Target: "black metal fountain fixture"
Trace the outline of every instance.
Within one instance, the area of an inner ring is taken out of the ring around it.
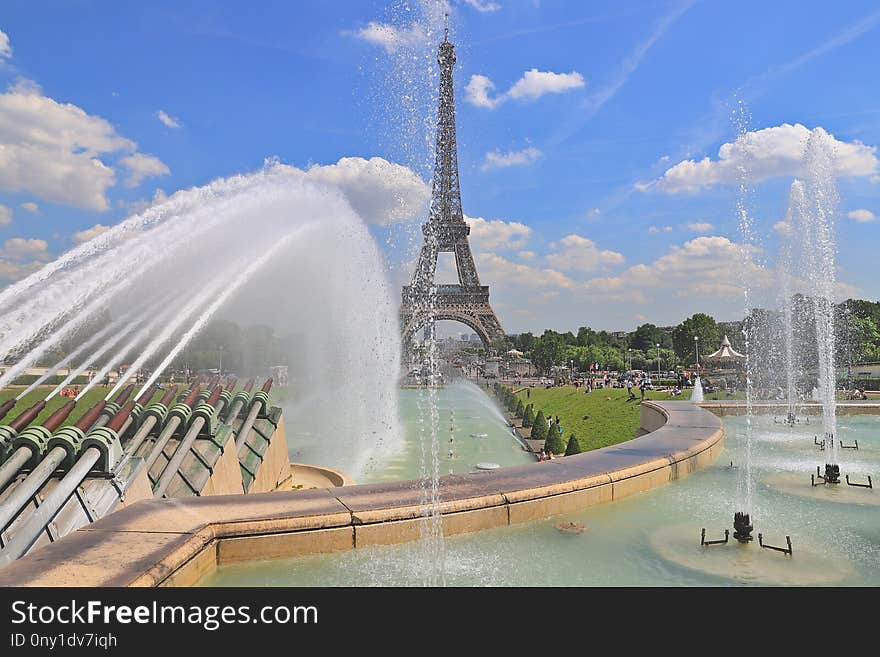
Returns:
[[[761,548],[777,551],[781,552],[789,556],[793,554],[791,541],[790,536],[786,535],[787,548],[783,548],[770,545],[763,542],[763,536],[759,532],[758,537],[759,544]]]
[[[825,464],[825,475],[821,474],[820,466],[817,466],[817,470],[815,475],[811,475],[811,484],[814,486],[818,486],[824,484],[840,484],[840,467],[836,464]]]
[[[860,487],[872,489],[873,487],[872,483],[872,479],[870,475],[867,476],[867,483],[863,483],[851,482],[848,473],[845,478],[847,485],[854,487]]]
[[[738,542],[745,543],[753,541],[752,532],[754,528],[750,521],[750,516],[748,513],[736,512],[734,518],[734,532],[733,536]]]
[[[701,546],[707,546],[723,544],[727,544],[729,540],[729,530],[725,529],[724,534],[724,539],[720,539],[716,540],[708,541],[705,538],[706,532],[705,528],[702,528],[701,537]]]

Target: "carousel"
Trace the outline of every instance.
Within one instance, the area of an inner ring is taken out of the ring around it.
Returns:
[[[724,394],[732,397],[735,393],[737,385],[742,379],[741,366],[747,357],[732,348],[729,338],[725,335],[718,350],[701,358],[704,371],[701,372],[704,391],[707,395],[711,394],[716,396]]]

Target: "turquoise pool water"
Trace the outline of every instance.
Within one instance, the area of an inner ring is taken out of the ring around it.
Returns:
[[[791,536],[794,553],[791,557],[758,547],[757,542],[743,546],[733,541],[724,546],[700,547],[700,530],[705,526],[708,539],[721,538],[725,528],[732,528],[738,477],[743,476],[744,418],[724,418],[725,446],[715,463],[685,479],[618,501],[532,523],[445,538],[445,568],[447,585],[476,586],[664,586],[801,585],[880,586],[880,489],[810,487],[810,475],[825,457],[812,442],[819,425],[788,427],[773,424],[772,418],[756,418],[753,425],[753,524],[769,544],[784,546],[786,534]],[[415,543],[221,567],[201,583],[210,586],[419,586],[423,580],[422,549]],[[863,482],[867,473],[880,480],[880,418],[873,416],[840,417],[840,435],[847,445],[858,439],[860,450],[841,450],[841,472]],[[565,534],[555,527],[562,521],[574,521],[587,526],[582,534]]]

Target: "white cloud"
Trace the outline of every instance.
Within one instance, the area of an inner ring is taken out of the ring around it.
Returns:
[[[597,207],[593,207],[587,214],[588,218],[591,219],[597,219],[601,214],[601,210]]]
[[[9,262],[0,258],[0,281],[11,282],[21,279],[39,269],[43,266],[43,262],[36,260],[25,263],[19,263]]]
[[[758,182],[776,177],[802,175],[804,164],[803,151],[811,130],[800,124],[784,124],[779,126],[748,132],[736,141],[723,144],[718,151],[718,159],[705,158],[699,161],[687,160],[680,162],[666,171],[662,177],[650,183],[637,183],[635,188],[644,191],[653,187],[668,193],[694,193],[705,187],[720,184],[738,183],[741,169],[748,171],[750,182]],[[839,141],[831,137],[836,154],[836,169],[839,176],[870,176],[878,172],[878,164],[875,147],[866,145],[857,140],[850,142]]]
[[[87,229],[73,234],[73,240],[77,243],[81,243],[86,242],[109,230],[109,227],[101,224],[97,224]]]
[[[696,232],[705,233],[711,231],[713,228],[713,224],[708,222],[696,222],[692,223],[689,223],[685,226],[690,230]]]
[[[9,282],[20,279],[41,268],[46,260],[51,259],[47,251],[47,242],[40,239],[12,238],[5,241],[0,250],[0,281]]]
[[[571,234],[551,245],[552,250],[546,257],[546,261],[556,269],[567,271],[590,272],[609,266],[623,264],[626,260],[621,253],[610,250],[602,250],[590,239],[575,234]]]
[[[534,100],[544,95],[554,93],[561,93],[575,89],[584,87],[586,83],[582,75],[575,71],[568,73],[558,73],[547,71],[542,71],[535,68],[525,72],[521,78],[504,94],[492,98],[489,94],[495,89],[495,84],[486,76],[473,74],[465,88],[465,101],[477,106],[492,109],[509,99]]]
[[[585,288],[590,292],[611,300],[624,301],[649,301],[651,290],[669,290],[676,296],[701,297],[728,299],[741,298],[740,276],[731,273],[743,270],[744,259],[741,246],[724,237],[714,236],[702,236],[686,242],[681,246],[672,246],[670,251],[650,264],[636,264],[617,276],[591,279],[585,283]],[[751,263],[745,266],[750,279],[757,285],[770,283],[771,275],[765,270]]]
[[[41,260],[49,258],[47,251],[48,245],[46,241],[39,239],[17,238],[12,238],[5,241],[3,246],[0,250],[0,259],[18,261],[24,260],[28,258]]]
[[[163,110],[159,110],[156,114],[157,118],[167,127],[175,129],[181,128],[182,124],[180,123],[179,119],[172,117]]]
[[[0,60],[5,59],[10,59],[12,56],[12,50],[9,38],[7,34],[0,30]]]
[[[534,251],[527,250],[521,251],[516,254],[520,259],[530,261],[534,260],[536,258],[536,254]]]
[[[534,68],[524,73],[522,78],[515,83],[508,92],[509,97],[515,98],[536,99],[543,95],[550,93],[561,93],[573,89],[584,87],[585,83],[583,76],[579,72],[564,73],[544,72]]]
[[[773,228],[776,233],[782,236],[790,236],[793,232],[790,222],[784,220],[780,220],[773,225]]]
[[[865,223],[874,221],[878,218],[874,213],[866,209],[857,209],[847,213],[847,217],[859,223]]]
[[[25,202],[20,204],[20,207],[26,211],[32,214],[38,214],[40,211],[38,204],[31,202]]]
[[[489,253],[478,253],[476,257],[477,267],[482,280],[491,281],[493,285],[503,286],[509,288],[523,288],[533,290],[542,290],[542,294],[557,292],[561,289],[574,289],[578,283],[560,271],[549,268],[539,268],[524,264],[514,263],[497,254]]]
[[[542,151],[533,147],[528,147],[518,151],[510,151],[503,153],[498,150],[491,151],[486,153],[484,161],[481,166],[481,170],[486,171],[493,169],[529,164],[535,161],[543,155]]]
[[[487,220],[481,217],[471,217],[465,216],[465,220],[471,228],[469,238],[472,250],[477,252],[488,251],[521,249],[532,234],[531,228],[519,222],[506,222],[502,220]]]
[[[11,223],[12,215],[12,209],[4,205],[0,204],[0,226],[6,226]]]
[[[120,164],[129,170],[129,175],[125,181],[125,186],[131,188],[136,187],[141,184],[145,177],[161,176],[170,174],[170,171],[166,165],[154,156],[140,153],[135,153],[120,159]]]
[[[667,225],[662,227],[653,225],[648,227],[648,232],[652,234],[656,234],[662,232],[667,232],[667,233],[672,231],[672,227]]]
[[[464,0],[465,3],[478,11],[482,13],[492,13],[501,9],[501,5],[491,0]]]
[[[491,109],[495,107],[503,101],[505,97],[491,98],[489,94],[495,89],[495,85],[487,76],[476,74],[471,76],[470,80],[465,87],[465,100],[471,104],[480,107]]]
[[[388,53],[394,53],[400,48],[412,46],[424,42],[428,37],[427,32],[419,24],[414,24],[408,27],[398,27],[391,24],[370,21],[366,27],[354,32],[355,36],[372,44],[380,46]]]
[[[110,207],[105,192],[116,183],[115,171],[100,158],[117,153],[129,156],[142,177],[160,169],[155,158],[138,154],[135,142],[118,135],[110,123],[98,116],[88,114],[76,105],[59,102],[42,94],[37,84],[21,79],[0,96],[0,190],[12,192],[28,192],[48,201],[90,210],[105,210]]]
[[[375,157],[368,160],[357,157],[341,158],[336,164],[310,167],[304,174],[310,179],[335,186],[342,191],[358,214],[368,223],[383,225],[414,219],[423,212],[430,197],[430,191],[426,183],[409,168]]]

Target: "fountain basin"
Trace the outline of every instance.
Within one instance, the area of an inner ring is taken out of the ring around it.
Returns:
[[[150,500],[133,505],[24,558],[0,572],[0,585],[148,586],[193,584],[220,564],[336,551],[417,540],[423,509],[419,488],[411,481],[244,496],[218,496],[180,500]],[[645,402],[642,406],[643,428],[651,433],[614,446],[559,459],[470,474],[441,477],[440,504],[445,536],[526,522],[622,498],[683,477],[711,462],[720,450],[723,434],[719,419],[689,402]]]

